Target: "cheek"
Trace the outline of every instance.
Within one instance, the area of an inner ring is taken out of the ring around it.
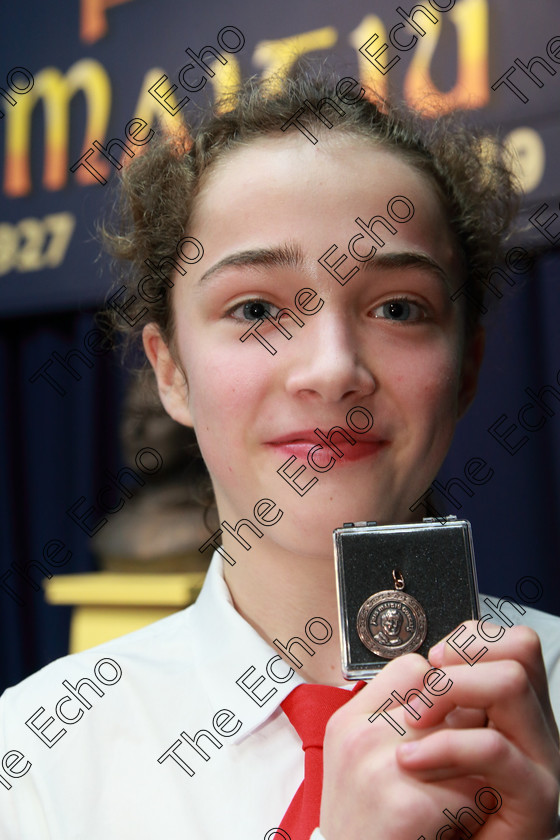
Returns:
[[[402,356],[400,363],[394,367],[394,380],[401,394],[401,404],[407,406],[407,411],[415,415],[417,424],[430,426],[435,423],[454,426],[457,418],[457,400],[460,370],[460,360],[458,348],[443,342],[416,348],[416,353],[408,353]]]
[[[189,375],[189,404],[196,427],[221,427],[226,437],[231,430],[235,418],[249,409],[252,400],[256,398],[255,390],[250,381],[226,355],[223,359],[215,356],[211,359],[202,357],[194,364],[190,364],[187,368]]]
[[[189,326],[189,332],[183,332],[179,342],[179,353],[187,375],[188,389],[188,404],[200,448],[211,472],[213,468],[224,470],[224,464],[218,465],[226,458],[233,463],[242,455],[239,447],[240,437],[253,427],[268,381],[266,365],[256,363],[254,350],[241,342],[221,341],[214,334],[211,340],[208,332],[195,326]]]

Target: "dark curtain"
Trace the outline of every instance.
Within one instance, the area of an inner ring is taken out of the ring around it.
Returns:
[[[123,466],[120,454],[118,426],[124,379],[116,354],[94,355],[83,346],[87,334],[96,339],[94,313],[79,313],[10,320],[1,322],[0,359],[0,381],[2,410],[0,414],[0,448],[3,464],[0,475],[0,627],[2,655],[0,659],[0,690],[14,683],[67,652],[70,608],[46,605],[40,581],[50,574],[92,571],[95,567],[87,535],[65,512],[80,496],[86,496],[87,506],[94,504],[104,469],[118,469]],[[76,349],[92,364],[91,368],[74,353],[67,359],[79,381],[56,360],[46,370],[64,395],[42,377],[31,383],[30,379],[56,352],[62,359]],[[52,540],[59,540],[66,546],[57,554],[51,554],[58,546],[51,544],[45,560],[42,550]],[[62,562],[70,549],[72,557],[59,569],[53,564]]]
[[[451,450],[440,472],[439,480],[444,486],[452,477],[460,477],[473,493],[472,498],[462,489],[456,490],[456,497],[463,507],[458,510],[448,502],[446,512],[469,519],[472,524],[480,590],[502,597],[508,593],[516,598],[516,584],[525,576],[537,577],[543,589],[542,597],[531,606],[560,615],[560,335],[558,316],[560,309],[560,251],[541,255],[530,275],[518,282],[512,288],[500,281],[503,296],[488,317],[486,353],[477,397],[467,414],[459,423]],[[488,482],[477,487],[465,479],[465,464],[472,458],[483,458],[494,472]],[[525,392],[527,388],[541,397],[547,408],[522,408],[535,401]],[[488,431],[505,414],[504,420],[494,430],[494,434],[507,438],[499,441]],[[530,432],[520,425],[519,413],[525,426],[541,427]],[[524,589],[529,597],[536,588],[529,583]]]
[[[5,578],[13,564],[45,563],[42,548],[51,540],[61,540],[73,554],[60,573],[85,572],[95,568],[87,535],[66,515],[66,509],[82,495],[93,505],[97,490],[102,486],[104,470],[123,467],[118,430],[125,376],[114,353],[94,357],[91,369],[74,356],[73,363],[82,379],[76,381],[58,362],[48,369],[67,393],[63,397],[42,378],[32,384],[29,380],[55,351],[63,357],[74,349],[84,350],[84,337],[94,326],[92,313],[74,313],[54,317],[3,321],[0,345],[0,386],[1,392],[0,441],[3,463],[0,475],[0,579],[15,589],[21,604],[0,588],[0,627],[3,654],[0,660],[0,691],[67,652],[70,608],[49,606],[28,580],[15,573]],[[511,288],[504,284],[503,294],[489,320],[487,350],[478,397],[460,424],[451,450],[438,478],[443,485],[459,476],[472,495],[456,484],[450,488],[461,508],[447,501],[443,509],[472,521],[480,590],[496,596],[515,595],[516,582],[527,575],[538,579],[544,591],[535,607],[560,614],[560,537],[558,533],[560,492],[560,332],[558,328],[560,253],[541,255],[530,277]],[[550,386],[543,398],[551,408],[527,411],[522,417],[538,430],[527,431],[519,427],[518,413],[530,400],[524,389],[540,392],[543,386]],[[485,484],[475,485],[465,475],[465,465],[473,458],[483,458],[493,475]],[[519,451],[512,455],[487,430],[503,415],[507,415],[500,429],[502,435],[514,423],[517,427],[508,439],[511,447],[527,437]],[[29,566],[28,573],[35,582],[46,576],[38,566]]]

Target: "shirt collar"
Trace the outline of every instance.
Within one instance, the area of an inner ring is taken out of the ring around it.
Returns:
[[[288,694],[298,685],[306,681],[294,670],[290,671],[276,649],[270,646],[236,610],[223,575],[223,559],[217,550],[213,556],[201,591],[195,604],[190,608],[194,626],[194,655],[200,682],[208,697],[215,712],[224,709],[231,711],[243,724],[236,734],[229,737],[230,742],[239,742],[271,717]],[[272,679],[266,665],[273,659],[270,667],[277,679]],[[245,683],[245,688],[240,686],[241,681]]]

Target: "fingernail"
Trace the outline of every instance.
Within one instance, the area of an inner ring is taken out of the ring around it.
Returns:
[[[432,647],[429,652],[428,657],[430,663],[437,666],[442,663],[443,659],[444,647],[444,642],[440,642]]]
[[[419,742],[411,741],[403,744],[399,745],[398,749],[402,757],[405,758],[411,757],[417,750]]]
[[[425,712],[428,707],[426,703],[421,700],[418,696],[414,695],[409,702],[408,705],[417,713],[420,718],[423,712]]]
[[[465,723],[465,717],[464,710],[460,708],[455,708],[445,716],[444,722],[448,727],[453,728],[467,728],[468,724],[469,723]]]

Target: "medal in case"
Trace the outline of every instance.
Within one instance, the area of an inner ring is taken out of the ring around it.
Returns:
[[[447,636],[464,621],[480,617],[471,529],[468,521],[449,516],[445,518],[425,518],[421,523],[407,523],[381,526],[373,522],[346,523],[333,531],[341,650],[341,670],[345,678],[358,680],[374,676],[390,661],[401,655],[414,652],[426,657],[431,646]],[[394,589],[388,588],[392,579]]]

